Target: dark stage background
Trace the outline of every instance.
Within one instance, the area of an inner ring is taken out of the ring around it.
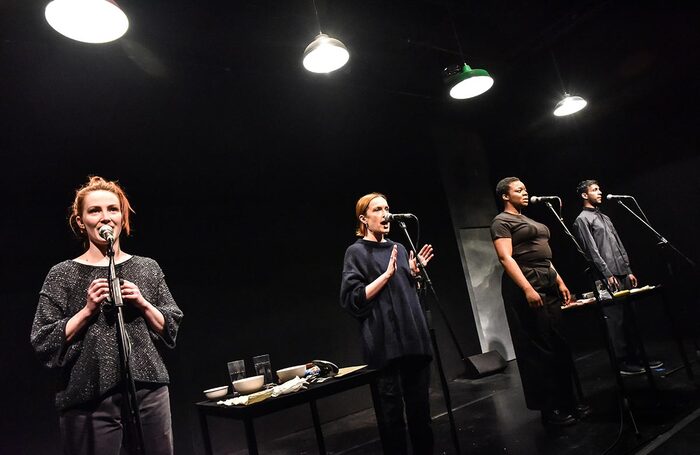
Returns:
[[[368,191],[386,192],[393,211],[417,213],[421,220],[421,242],[433,243],[438,255],[430,265],[431,276],[466,355],[480,352],[446,195],[440,177],[440,153],[456,143],[463,154],[485,151],[490,165],[473,171],[488,174],[491,186],[504,175],[520,175],[532,194],[558,194],[564,198],[564,217],[570,225],[579,210],[574,187],[581,178],[599,178],[605,192],[635,195],[658,230],[689,256],[700,259],[695,233],[698,222],[698,11],[691,7],[662,3],[575,2],[557,7],[547,2],[490,2],[486,5],[434,2],[318,2],[325,31],[342,39],[351,51],[350,65],[330,76],[309,75],[301,66],[301,53],[316,32],[311,2],[247,2],[121,1],[133,25],[121,42],[100,46],[77,44],[59,36],[44,23],[42,2],[7,0],[0,5],[0,152],[3,158],[2,277],[2,374],[1,453],[57,453],[58,429],[50,374],[39,367],[28,341],[39,289],[50,266],[81,252],[65,221],[74,190],[90,173],[122,181],[135,207],[134,233],[122,243],[126,252],[157,258],[185,315],[176,350],[168,355],[177,453],[198,453],[201,442],[193,405],[203,389],[227,383],[226,361],[269,352],[275,369],[322,357],[345,366],[361,362],[356,323],[339,309],[338,294],[344,249],[354,240],[354,201]],[[439,69],[459,61],[446,7],[450,6],[469,64],[491,70],[497,84],[477,99],[459,102],[446,98]],[[642,284],[662,281],[664,264],[651,236],[613,204],[605,204],[630,253]],[[574,293],[586,288],[574,253],[545,208],[533,206],[528,215],[552,227],[555,262]],[[550,113],[562,90],[552,59],[553,53],[567,88],[589,99],[588,108],[572,118],[555,119]],[[259,427],[263,438],[311,425],[304,410],[294,410]],[[357,393],[323,403],[321,414],[329,419],[369,406],[367,394]],[[455,378],[463,369],[439,316],[435,319],[448,377]],[[241,432],[214,425],[218,445],[231,451],[242,446]]]

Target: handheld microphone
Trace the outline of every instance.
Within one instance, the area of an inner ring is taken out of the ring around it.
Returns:
[[[560,198],[557,196],[533,196],[529,198],[529,202],[534,203],[545,202],[560,201]]]
[[[607,200],[627,199],[633,199],[633,196],[627,195],[623,195],[607,194],[606,197]]]
[[[105,240],[111,243],[115,242],[114,232],[112,227],[108,225],[102,225],[98,230],[99,235]]]
[[[409,219],[413,218],[417,218],[413,214],[409,213],[399,214],[394,214],[388,213],[383,216],[383,221],[387,222],[394,221],[400,221]]]

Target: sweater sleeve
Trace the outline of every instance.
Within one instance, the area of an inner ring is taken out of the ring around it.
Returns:
[[[175,347],[176,343],[176,339],[180,324],[183,317],[183,313],[176,303],[166,283],[164,275],[160,267],[156,265],[158,269],[157,277],[158,281],[157,290],[157,298],[151,303],[160,311],[164,318],[164,328],[162,334],[158,334],[151,330],[150,333],[155,342],[161,341],[167,347],[171,349]]]
[[[54,267],[47,276],[41,290],[38,304],[34,319],[30,336],[30,340],[33,348],[43,365],[50,368],[61,368],[78,356],[82,342],[78,339],[68,344],[65,332],[67,323],[71,316],[67,312],[68,293],[62,282],[61,274]]]
[[[367,301],[365,289],[368,283],[368,278],[365,271],[362,266],[362,261],[355,250],[351,247],[346,251],[342,275],[340,302],[341,307],[357,318],[364,318],[371,312],[372,308],[371,303]]]

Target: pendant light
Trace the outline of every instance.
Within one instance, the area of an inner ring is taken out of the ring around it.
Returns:
[[[329,73],[343,67],[349,60],[349,52],[343,43],[337,39],[330,37],[322,32],[315,0],[313,0],[314,9],[319,29],[319,33],[316,37],[306,48],[303,55],[303,66],[309,71],[315,73]]]
[[[559,117],[571,115],[585,108],[588,103],[583,97],[576,95],[571,95],[564,89],[564,96],[555,106],[553,113],[553,115]],[[557,75],[563,90],[564,88],[564,84],[556,59],[552,50],[550,48],[550,52]]]
[[[463,64],[449,66],[443,70],[444,80],[449,89],[449,96],[455,99],[466,99],[475,97],[482,94],[490,89],[493,85],[494,81],[490,74],[484,69],[472,69],[466,62],[455,24],[448,6],[448,14],[455,38]]]
[[[104,43],[113,41],[123,36],[129,26],[128,18],[113,0],[53,0],[45,7],[45,17],[50,26],[63,35],[74,40],[87,43]]]
[[[486,70],[480,69],[473,69],[465,63],[462,65],[454,65],[444,69],[445,81],[449,88],[449,95],[455,99],[468,99],[479,95],[487,91],[492,87],[494,80]]]
[[[573,114],[583,109],[587,104],[586,100],[579,96],[573,96],[565,93],[563,99],[557,103],[553,112],[553,115],[560,117],[561,116],[565,116]]]

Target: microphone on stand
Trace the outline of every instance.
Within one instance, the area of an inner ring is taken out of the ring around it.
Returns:
[[[551,202],[556,201],[560,203],[562,202],[558,196],[533,196],[529,198],[529,202],[533,203],[546,202]]]
[[[607,194],[606,197],[607,200],[629,199],[633,199],[633,196],[627,195],[623,195]]]
[[[385,222],[396,221],[400,221],[417,218],[416,217],[416,216],[410,213],[399,214],[395,214],[387,213],[383,216],[383,221]]]
[[[111,226],[107,225],[102,225],[98,230],[99,235],[105,240],[109,242],[110,243],[114,243],[115,240],[113,228]]]

